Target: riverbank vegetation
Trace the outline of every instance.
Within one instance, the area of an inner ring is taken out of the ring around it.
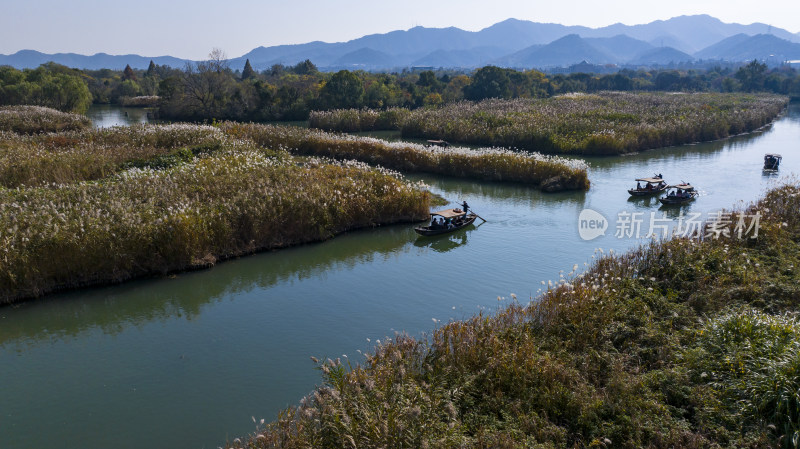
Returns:
[[[317,363],[324,383],[298,405],[285,411],[273,422],[259,425],[251,436],[228,443],[227,447],[397,447],[451,448],[456,447],[584,447],[657,448],[680,447],[797,447],[800,434],[800,322],[797,318],[800,220],[796,213],[800,205],[800,188],[795,181],[769,191],[764,198],[740,212],[749,217],[762,213],[757,239],[750,233],[739,239],[733,222],[715,226],[722,238],[681,238],[651,243],[622,255],[596,253],[599,258],[583,273],[570,272],[529,303],[511,294],[511,304],[492,315],[447,323],[422,340],[400,335],[377,345],[361,365],[331,359]]]
[[[31,134],[86,130],[91,126],[91,122],[86,116],[61,112],[50,108],[38,106],[0,106],[0,132],[8,132],[20,134]]]
[[[545,99],[485,100],[478,102],[462,102],[435,108],[425,108],[394,115],[403,117],[400,127],[405,137],[436,139],[480,145],[497,146],[553,153],[600,154],[619,154],[694,142],[715,140],[760,128],[774,119],[789,103],[786,97],[770,95],[705,93],[692,94],[600,92],[596,94],[568,94]],[[371,119],[377,112],[366,110],[343,110],[312,114],[312,125],[328,129],[347,128],[352,123],[366,124],[379,122]]]
[[[399,107],[410,109],[441,106],[465,100],[476,101],[487,99],[546,98],[566,93],[578,92],[589,93],[605,91],[770,92],[785,95],[800,95],[800,76],[792,69],[783,68],[770,70],[763,64],[753,63],[736,68],[716,68],[705,70],[623,70],[614,74],[593,74],[548,75],[535,70],[520,71],[488,66],[467,74],[454,71],[429,71],[396,73],[392,74],[342,70],[335,73],[319,72],[309,60],[292,67],[275,66],[260,73],[252,72],[246,77],[235,72],[223,60],[213,59],[178,75],[173,74],[160,83],[158,93],[162,98],[159,111],[162,117],[197,120],[216,118],[244,121],[285,120],[306,120],[312,111],[367,108],[383,110]]]
[[[251,139],[264,147],[273,148],[284,148],[296,154],[329,157],[339,159],[353,159],[405,172],[422,172],[484,180],[521,182],[543,187],[549,191],[564,190],[587,190],[589,186],[586,163],[581,160],[560,158],[535,153],[494,148],[471,149],[460,147],[444,148],[404,142],[389,142],[373,138],[329,133],[305,128],[227,122],[220,125],[231,136]]]
[[[63,289],[106,283],[212,265],[218,260],[256,251],[321,240],[350,229],[406,221],[417,221],[428,217],[430,193],[401,179],[400,174],[351,161],[336,161],[313,158],[296,159],[284,151],[265,148],[250,140],[232,137],[211,126],[167,125],[56,133],[27,136],[0,133],[0,170],[7,185],[0,190],[0,303],[7,303]]]
[[[21,71],[8,66],[0,66],[0,106],[9,105],[33,105],[44,106],[66,112],[85,113],[92,102],[92,97],[82,72],[76,69],[72,69],[53,63],[48,63],[32,70],[28,69]]]
[[[232,67],[221,51],[214,49],[207,60],[178,69],[152,64],[145,70],[126,68],[122,70],[74,70],[51,62],[35,70],[17,70],[10,67],[0,67],[0,104],[38,104],[64,110],[79,110],[61,99],[76,98],[81,106],[89,102],[122,104],[136,97],[158,97],[158,115],[164,119],[197,121],[226,120],[250,121],[307,120],[311,112],[336,109],[365,108],[383,110],[397,107],[410,109],[444,105],[464,100],[479,101],[486,99],[545,98],[572,92],[590,93],[604,91],[767,92],[800,98],[800,75],[789,66],[770,68],[758,61],[736,65],[674,69],[623,69],[613,73],[546,74],[536,70],[517,70],[488,66],[472,71],[446,70],[403,71],[398,73],[376,73],[357,71],[322,72],[310,61],[306,60],[293,66],[275,65],[258,72],[247,61],[243,67]],[[65,77],[78,82],[39,96],[45,79]]]
[[[103,179],[127,168],[144,167],[164,168],[192,160],[196,155],[207,154],[223,149],[226,137],[216,128],[209,126],[181,124],[163,125],[140,125],[102,129],[90,129],[78,131],[30,135],[7,133],[0,136],[0,186],[8,188],[42,186],[50,184],[65,184]],[[46,116],[53,111],[44,111]]]

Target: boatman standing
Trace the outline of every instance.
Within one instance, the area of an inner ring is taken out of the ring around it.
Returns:
[[[469,206],[466,201],[463,201],[462,205],[464,213],[467,214]]]

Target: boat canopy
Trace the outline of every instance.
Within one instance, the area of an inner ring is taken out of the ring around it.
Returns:
[[[465,215],[464,211],[460,209],[448,209],[429,213],[432,216],[441,216],[447,219],[459,217]]]
[[[780,159],[783,157],[779,154],[765,154],[765,159],[772,158]]]
[[[663,182],[663,179],[661,178],[656,178],[652,177],[654,178],[639,178],[634,181],[638,181],[637,182],[658,183]]]
[[[679,184],[675,185],[668,186],[669,188],[673,188],[685,190],[693,190],[694,188],[692,185],[688,184]]]

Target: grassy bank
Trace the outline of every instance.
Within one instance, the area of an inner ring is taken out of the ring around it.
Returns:
[[[153,95],[151,96],[120,97],[119,102],[122,106],[131,107],[157,107],[161,97]]]
[[[403,136],[432,138],[483,145],[502,146],[551,153],[601,154],[618,154],[689,143],[714,140],[758,129],[773,120],[785,107],[788,102],[786,97],[771,95],[704,93],[633,93],[607,92],[598,94],[570,94],[540,100],[487,100],[477,103],[464,102],[437,109],[421,109],[413,111],[402,127]]]
[[[214,152],[222,148],[227,137],[214,127],[182,124],[164,125],[142,125],[41,134],[25,135],[6,133],[0,134],[0,185],[9,188],[44,185],[53,183],[62,184],[101,179],[124,169],[139,166],[155,166],[162,167],[190,160],[197,154]]]
[[[263,146],[273,148],[284,148],[297,154],[330,157],[338,159],[354,159],[371,164],[376,164],[396,170],[411,172],[422,172],[484,180],[521,182],[537,186],[549,181],[547,186],[556,186],[551,190],[589,189],[586,164],[579,160],[572,160],[532,153],[493,148],[485,148],[476,150],[455,147],[441,148],[403,142],[388,142],[373,138],[336,134],[300,128],[226,122],[220,126],[232,137],[251,139]]]
[[[297,160],[284,151],[264,148],[247,139],[235,139],[210,126],[166,125],[119,128],[30,135],[0,133],[0,169],[5,187],[0,187],[0,303],[7,303],[63,289],[121,281],[132,278],[212,265],[217,260],[261,250],[321,240],[350,229],[427,218],[430,194],[402,180],[399,174],[352,161],[338,162],[316,158]]]
[[[380,130],[391,130],[400,129],[411,114],[411,110],[404,108],[391,108],[384,110],[364,109],[341,109],[326,111],[311,111],[309,118],[309,126],[327,131],[346,132],[354,132]]]
[[[393,112],[394,121],[377,119],[388,113],[368,110],[342,110],[312,113],[311,126],[332,131],[349,131],[377,129],[401,129],[404,137],[435,139],[479,145],[513,148],[548,153],[565,153],[595,155],[628,153],[649,149],[719,139],[757,129],[772,121],[783,109],[789,100],[785,97],[770,95],[706,93],[637,93],[605,92],[596,94],[568,94],[546,99],[486,100],[478,103],[462,102],[433,109],[419,109],[405,113]],[[390,122],[398,125],[392,128]]]
[[[91,122],[86,116],[58,111],[54,109],[38,106],[0,106],[0,132],[4,131],[17,133],[28,134],[66,131],[85,130],[91,127]]]
[[[770,190],[764,198],[744,211],[745,215],[763,214],[757,238],[737,239],[733,223],[727,226],[732,238],[677,239],[650,244],[622,255],[604,255],[582,275],[569,274],[532,302],[519,301],[491,316],[480,315],[439,327],[425,341],[402,336],[379,345],[360,367],[329,360],[319,364],[325,384],[247,438],[230,442],[228,447],[391,447],[395,448],[506,447],[611,447],[630,448],[797,447],[800,428],[800,323],[795,315],[800,299],[797,270],[800,263],[800,187],[795,183]]]

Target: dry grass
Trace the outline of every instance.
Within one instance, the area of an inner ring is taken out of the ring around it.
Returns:
[[[547,287],[533,302],[516,302],[492,316],[481,315],[440,326],[425,340],[401,336],[378,345],[362,365],[330,361],[320,362],[324,385],[247,438],[228,444],[232,447],[357,447],[364,448],[545,447],[695,448],[706,447],[797,447],[800,426],[799,369],[800,325],[794,315],[800,302],[797,269],[800,258],[800,220],[795,213],[800,205],[800,187],[794,182],[775,189],[743,213],[763,213],[758,239],[678,239],[650,244],[620,256],[597,251],[598,261],[580,275],[575,270]]]
[[[430,193],[402,180],[397,173],[350,161],[338,162],[313,158],[299,162],[283,151],[268,150],[246,139],[235,139],[212,127],[188,125],[122,127],[104,131],[84,131],[36,136],[0,135],[0,172],[8,175],[9,188],[0,188],[0,302],[11,302],[67,288],[121,281],[137,277],[211,265],[217,260],[260,250],[325,239],[349,229],[427,218]]]
[[[58,111],[50,108],[38,106],[0,106],[0,132],[4,131],[25,134],[52,132],[86,130],[91,126],[91,122],[86,116]]]
[[[595,155],[628,153],[649,149],[719,139],[757,129],[772,121],[785,107],[788,102],[786,97],[771,95],[704,93],[685,94],[669,93],[636,93],[607,92],[596,94],[569,94],[546,99],[487,100],[477,103],[463,102],[436,109],[415,109],[403,123],[402,132],[404,136],[437,139],[481,145],[513,148],[550,153],[590,154]]]
[[[587,166],[584,161],[495,148],[472,149],[459,147],[444,148],[401,142],[389,142],[372,138],[330,133],[302,128],[225,122],[220,126],[231,136],[252,139],[261,145],[272,148],[284,148],[297,154],[330,157],[338,159],[353,159],[406,172],[423,172],[482,180],[518,182],[539,185],[550,178],[559,178],[565,189],[585,190],[589,188]]]

